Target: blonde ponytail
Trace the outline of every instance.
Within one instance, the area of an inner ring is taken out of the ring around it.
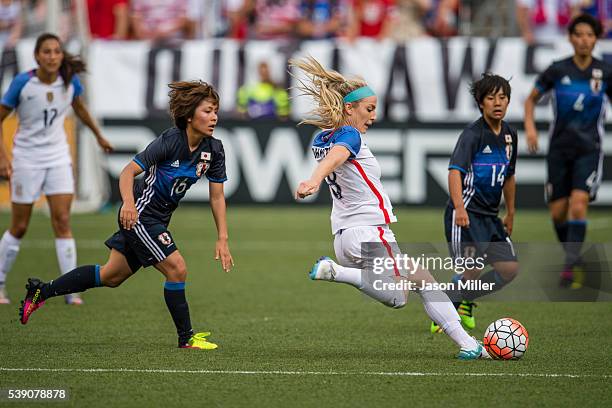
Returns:
[[[308,57],[300,60],[293,59],[289,61],[290,66],[299,68],[305,73],[307,77],[305,81],[298,79],[299,85],[295,88],[301,91],[301,95],[311,96],[315,101],[317,107],[308,113],[314,116],[314,118],[302,120],[299,124],[310,124],[323,129],[331,129],[339,127],[344,119],[344,103],[343,98],[355,89],[366,86],[366,82],[360,78],[347,79],[337,72],[332,70],[326,70],[317,60],[312,57]]]

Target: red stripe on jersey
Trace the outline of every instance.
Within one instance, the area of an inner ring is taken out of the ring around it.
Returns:
[[[394,271],[395,275],[399,277],[400,276],[401,276],[394,257],[391,246],[389,244],[384,238],[384,231],[382,227],[377,227],[379,232],[379,237],[383,243],[386,249],[389,256],[393,259]]]
[[[390,219],[389,214],[387,210],[384,205],[383,197],[371,181],[370,181],[362,167],[356,160],[351,159],[347,161],[354,165],[366,183],[370,188],[378,200],[379,204],[379,207],[383,213],[386,225],[390,223]]]

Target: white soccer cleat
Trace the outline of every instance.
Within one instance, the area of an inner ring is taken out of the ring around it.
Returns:
[[[83,305],[83,301],[79,294],[74,293],[74,294],[65,295],[65,303],[68,305],[73,305],[78,306]]]
[[[461,349],[457,357],[458,359],[463,360],[491,359],[492,359],[488,353],[485,348],[481,343],[477,341],[477,348],[472,350]]]
[[[6,290],[4,286],[0,286],[0,304],[9,304],[11,303],[10,300],[7,295]]]
[[[310,279],[314,280],[318,280],[335,281],[335,277],[334,266],[336,266],[335,262],[328,257],[321,257],[315,264],[311,270],[309,274]]]

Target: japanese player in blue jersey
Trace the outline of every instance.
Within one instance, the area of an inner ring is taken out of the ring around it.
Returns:
[[[473,314],[474,299],[495,292],[514,279],[518,272],[519,267],[510,236],[512,232],[515,209],[515,168],[517,153],[517,133],[504,120],[511,94],[511,87],[507,80],[497,75],[487,73],[471,85],[471,92],[482,114],[480,118],[465,128],[458,140],[450,160],[448,181],[450,198],[445,213],[445,231],[451,255],[456,258],[472,258],[471,264],[480,266],[454,276],[454,283],[476,281],[467,289],[458,289],[459,285],[448,294],[457,309],[464,327],[472,329],[476,326]],[[505,199],[506,213],[503,222],[498,216],[502,193]],[[432,322],[431,332],[439,332],[439,326]],[[492,269],[481,275],[485,264],[491,265]]]
[[[22,240],[28,229],[34,204],[44,192],[51,216],[51,223],[55,237],[55,246],[60,271],[63,275],[77,266],[76,247],[70,224],[70,211],[74,193],[74,180],[71,154],[64,126],[65,119],[71,108],[79,119],[90,129],[100,147],[106,152],[112,151],[112,146],[104,137],[88,110],[83,99],[83,89],[78,73],[85,71],[85,63],[77,56],[73,56],[64,50],[59,37],[50,33],[44,33],[37,38],[34,48],[34,57],[39,67],[16,75],[0,102],[0,123],[14,111],[19,119],[18,129],[13,138],[12,160],[0,142],[0,176],[10,179],[11,201],[11,223],[0,239],[0,304],[11,303],[5,292],[5,280],[19,252]],[[83,300],[77,295],[70,295],[65,298],[67,304],[80,305]],[[0,125],[0,139],[3,131]]]
[[[185,294],[187,267],[168,228],[171,216],[189,188],[203,176],[209,180],[210,203],[217,228],[218,237],[215,250],[215,258],[221,260],[222,267],[227,273],[234,264],[229,249],[223,184],[226,180],[224,149],[221,142],[213,137],[219,105],[219,98],[212,86],[200,81],[176,82],[170,84],[170,112],[176,126],[165,131],[125,167],[120,175],[119,186],[123,203],[119,212],[119,230],[105,242],[111,252],[106,264],[81,266],[55,280],[46,283],[34,278],[29,279],[26,287],[27,293],[20,309],[21,324],[26,324],[31,314],[52,297],[84,291],[91,288],[104,286],[113,288],[118,286],[142,267],[153,266],[165,275],[164,298],[177,330],[179,348],[213,349],[218,346],[206,340],[207,333],[194,334],[191,325],[188,305]],[[144,172],[144,177],[138,180],[134,177]]]
[[[565,244],[566,256],[565,265],[561,273],[560,284],[564,287],[580,287],[584,278],[580,258],[581,247],[585,239],[587,226],[587,213],[589,202],[595,200],[603,171],[602,139],[604,131],[603,127],[605,112],[612,94],[612,66],[592,56],[592,52],[602,31],[601,23],[590,15],[580,15],[572,20],[569,26],[569,40],[574,49],[574,56],[555,62],[541,74],[525,103],[525,129],[529,151],[536,152],[538,148],[538,136],[534,121],[534,107],[541,96],[550,91],[553,95],[553,109],[556,117],[551,125],[549,148],[547,159],[548,175],[545,193],[554,227],[559,241]]]

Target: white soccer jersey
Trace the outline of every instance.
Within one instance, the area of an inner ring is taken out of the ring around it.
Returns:
[[[82,94],[82,86],[76,74],[68,87],[64,87],[64,82],[60,75],[53,84],[46,84],[40,81],[34,70],[17,75],[14,79],[0,103],[8,108],[15,109],[19,119],[19,126],[14,138],[13,151],[13,166],[25,168],[48,168],[71,163],[71,157],[64,126],[65,116],[75,98]]]
[[[349,159],[325,179],[329,187],[333,200],[333,205],[331,217],[332,231],[334,235],[340,231],[351,227],[380,225],[389,224],[397,221],[393,211],[391,203],[380,182],[381,172],[380,165],[368,147],[363,141],[359,132],[354,127],[346,126],[333,131],[327,130],[318,134],[313,142],[312,149],[316,160],[321,161],[335,144],[345,146],[351,153]]]

